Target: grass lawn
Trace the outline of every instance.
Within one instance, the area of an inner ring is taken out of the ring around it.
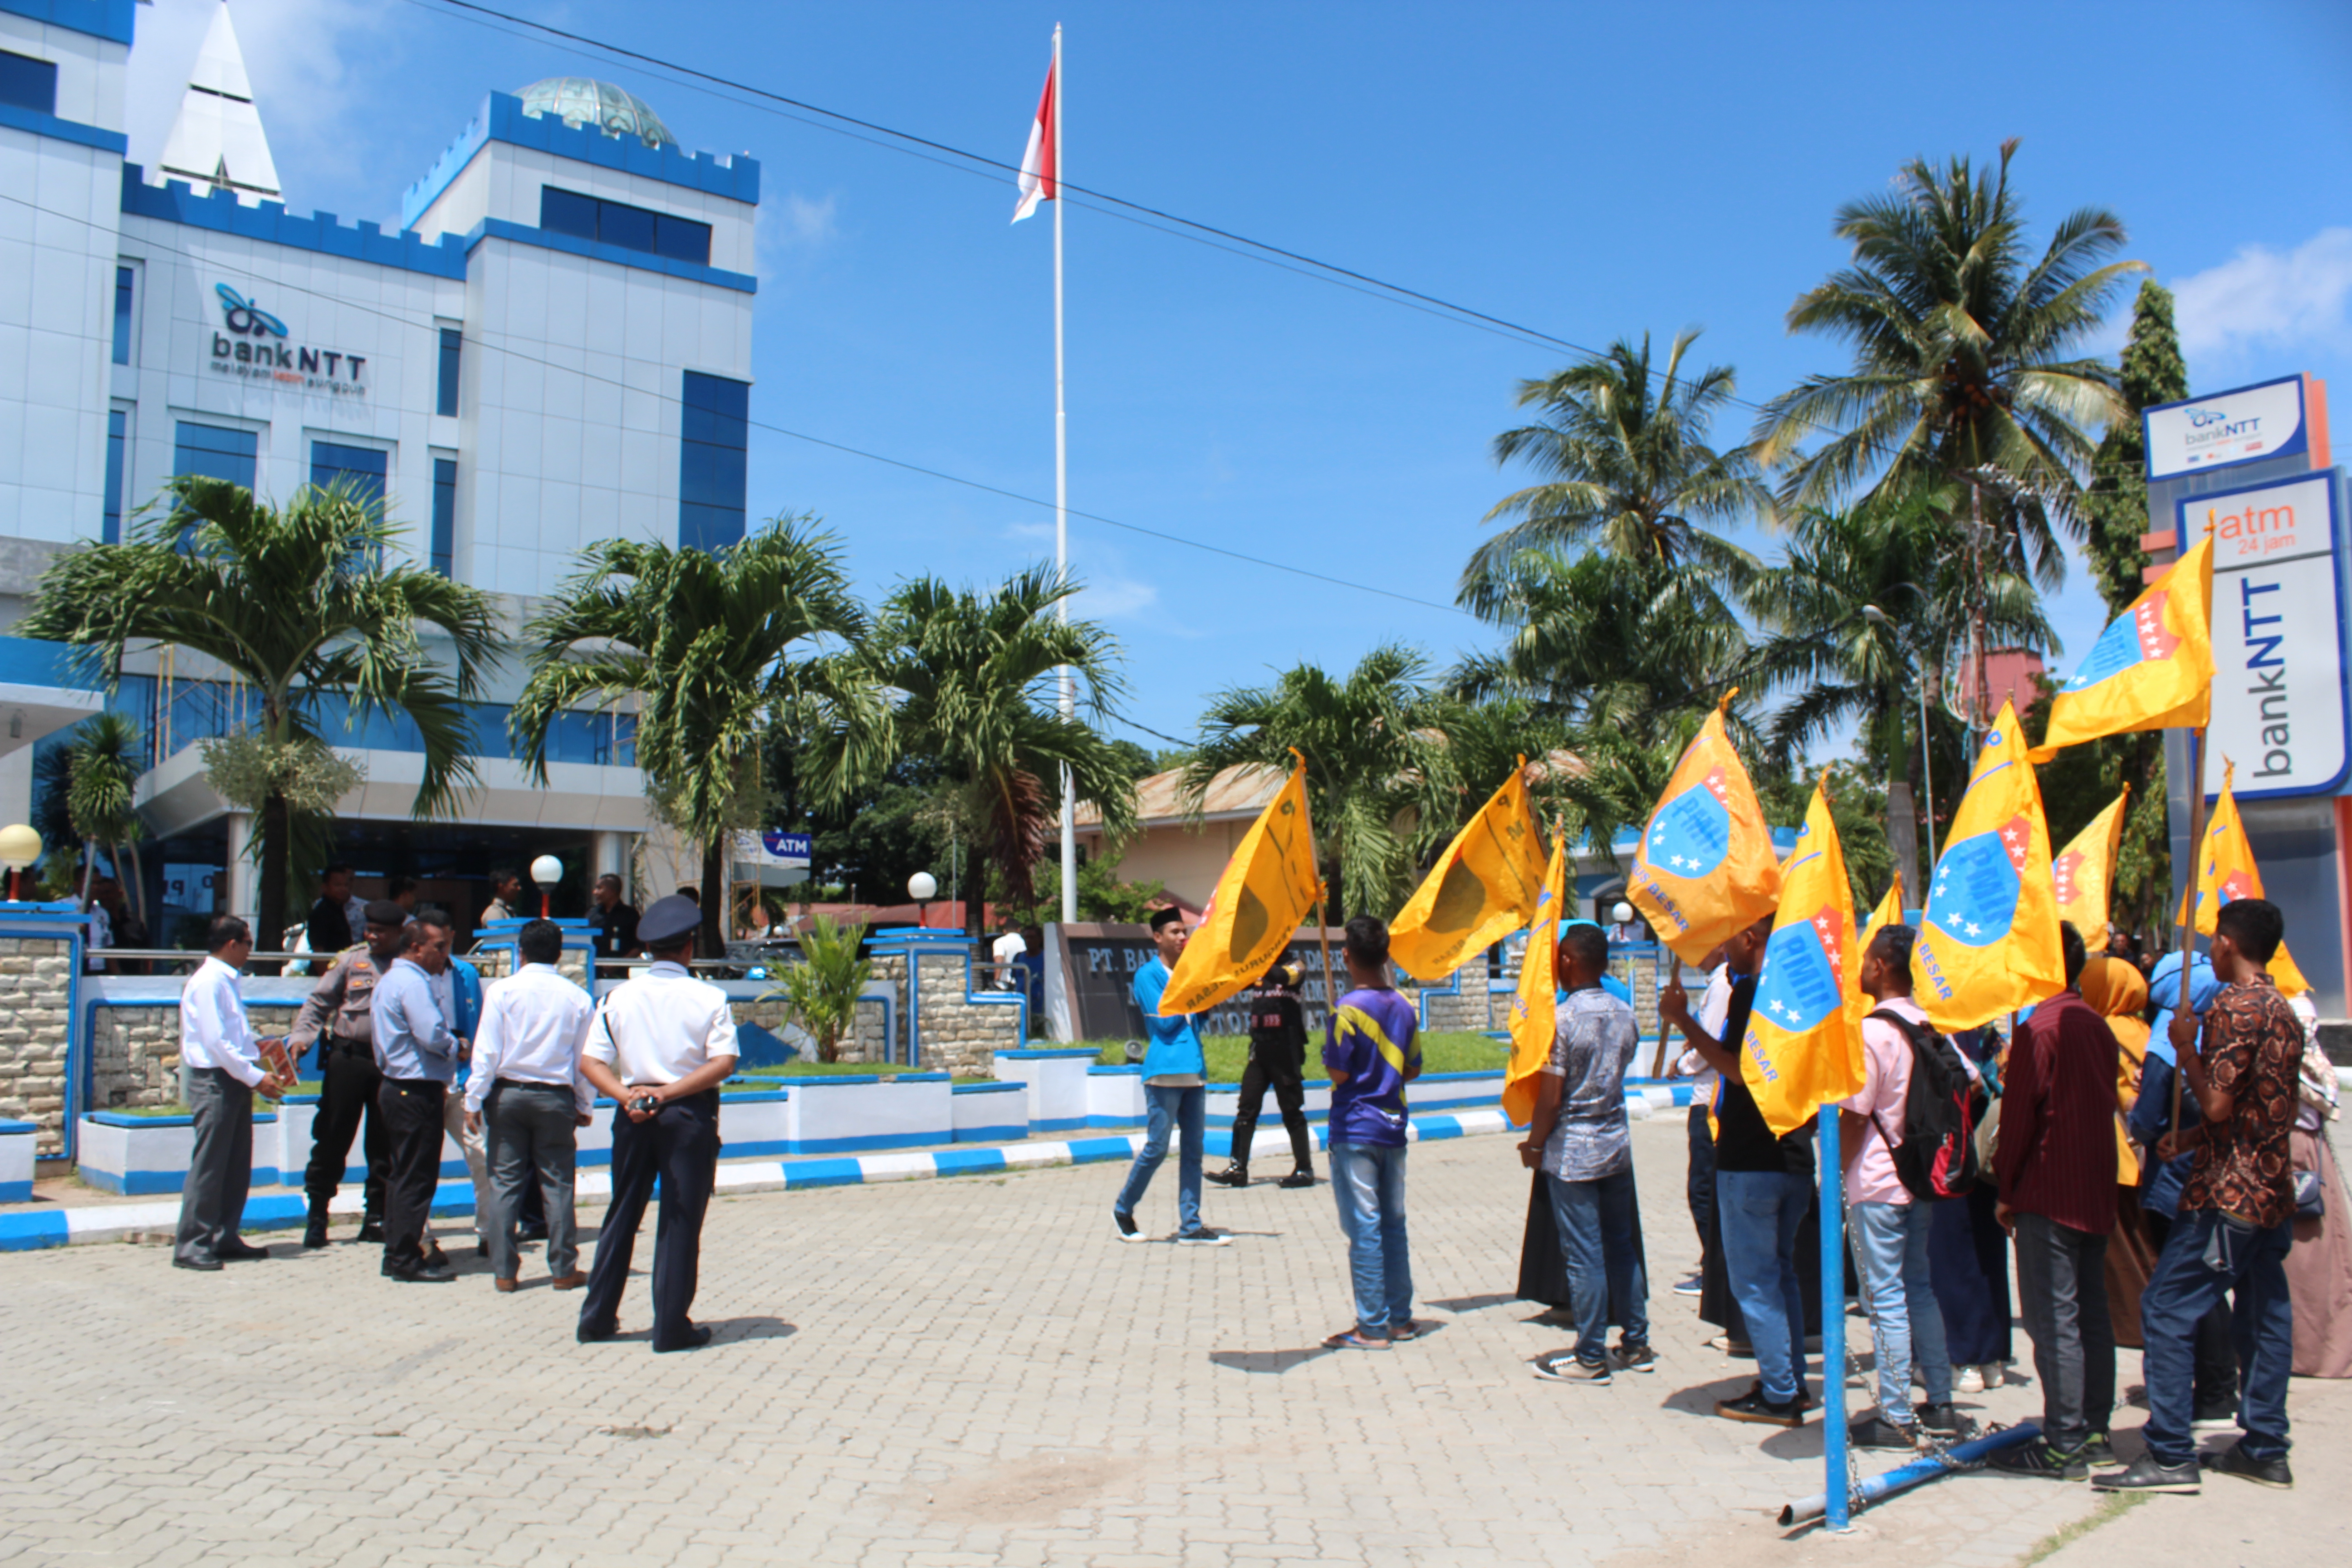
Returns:
[[[1507,1045],[1476,1033],[1428,1033],[1420,1037],[1425,1074],[1500,1070],[1507,1058]],[[1248,1039],[1244,1037],[1205,1037],[1204,1041],[1208,1079],[1213,1082],[1238,1082],[1248,1059]],[[1111,1041],[1080,1041],[1076,1045],[1097,1047],[1103,1065],[1127,1065],[1124,1040]],[[1307,1067],[1310,1082],[1322,1078],[1314,1042],[1310,1040]]]

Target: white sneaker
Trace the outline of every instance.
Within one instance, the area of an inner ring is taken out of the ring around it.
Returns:
[[[1955,1369],[1952,1386],[1956,1394],[1980,1394],[1986,1391],[1986,1384],[1980,1369],[1973,1364]]]
[[[2008,1379],[2006,1363],[1983,1363],[1980,1371],[1983,1381],[1988,1390],[2001,1388],[2006,1385]]]

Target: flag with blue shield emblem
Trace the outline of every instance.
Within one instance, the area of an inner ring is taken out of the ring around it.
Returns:
[[[1734,692],[1727,695],[1685,750],[1646,825],[1628,883],[1627,895],[1663,942],[1685,962],[1698,963],[1712,949],[1777,908],[1782,882],[1777,855],[1748,774],[1725,732],[1725,710]]]
[[[1916,999],[1940,1031],[1971,1028],[2056,994],[2065,986],[2053,860],[2037,782],[2012,705],[2006,703],[1974,760],[1969,784],[1930,882],[1912,966]]]
[[[1859,1092],[1865,1074],[1859,1026],[1866,1007],[1858,985],[1861,952],[1856,936],[1852,890],[1825,785],[1818,785],[1783,878],[1773,932],[1768,943],[1746,1034],[1739,1046],[1743,1079],[1775,1136],[1783,1136],[1811,1121],[1819,1107]]]
[[[2209,532],[2105,629],[2074,675],[2054,693],[2043,744],[2032,752],[2032,762],[2047,762],[2063,747],[2107,735],[2162,728],[2202,728],[2208,724],[2214,668],[2210,628],[2212,585],[2212,537]]]

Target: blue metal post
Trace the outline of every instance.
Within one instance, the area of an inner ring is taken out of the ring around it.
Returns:
[[[1832,1103],[1822,1106],[1819,1112],[1820,1224],[1822,1335],[1822,1385],[1828,1528],[1844,1531],[1850,1525],[1849,1447],[1844,1388],[1846,1321],[1843,1268],[1844,1226],[1839,1109]],[[1791,1325],[1793,1332],[1801,1336],[1802,1324]]]

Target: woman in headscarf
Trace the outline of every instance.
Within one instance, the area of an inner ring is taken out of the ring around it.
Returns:
[[[2148,1026],[2141,1016],[2148,1001],[2147,984],[2134,966],[2120,957],[2102,954],[2090,958],[2077,984],[2084,1002],[2104,1017],[2118,1045],[2116,1092],[2117,1216],[2104,1259],[2110,1320],[2117,1346],[2138,1349],[2142,1344],[2139,1298],[2153,1269],[2158,1250],[2149,1235],[2138,1197],[2139,1166],[2123,1121],[2136,1103],[2149,1041]]]
[[[2339,1114],[2336,1070],[2315,1040],[2317,1015],[2305,994],[2292,999],[2306,1032],[2296,1119],[2290,1135],[2291,1162],[2299,1186],[2315,1182],[2322,1211],[2315,1216],[2296,1216],[2285,1268],[2294,1312],[2293,1373],[2300,1377],[2352,1378],[2352,1215],[2346,1212],[2351,1201],[2336,1163],[2326,1125]]]

